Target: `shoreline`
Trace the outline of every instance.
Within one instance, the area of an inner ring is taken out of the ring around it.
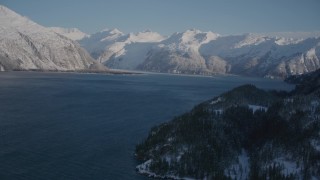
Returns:
[[[215,77],[220,76],[225,77],[230,76],[235,77],[239,77],[243,75],[231,74],[216,73],[208,74],[195,74],[181,73],[177,73],[161,72],[146,71],[132,70],[117,69],[113,69],[113,70],[118,71],[127,71],[136,73],[147,74],[164,75],[174,76],[178,76],[195,77],[204,77],[206,78],[211,77]],[[246,77],[251,77],[249,76],[243,76]]]
[[[117,69],[99,70],[45,70],[37,69],[21,70],[17,69],[19,70],[14,70],[0,71],[0,73],[11,72],[34,72],[55,73],[69,73],[90,74],[95,74],[124,75],[149,75],[147,74],[154,75],[161,75],[174,76],[195,77],[207,78],[224,77],[242,77],[255,78],[256,76],[241,75],[233,74],[224,74],[220,73],[206,74],[193,74],[177,73],[157,72],[146,71],[132,70]],[[279,78],[261,77],[257,77],[260,78],[274,80],[279,80],[283,81],[286,79]]]
[[[142,71],[132,70],[115,69],[101,70],[64,70],[66,71],[60,70],[48,70],[34,69],[30,69],[28,70],[16,70],[0,71],[0,73],[13,72],[31,72],[50,73],[66,73],[85,74],[99,74],[104,75],[102,74],[109,75],[158,75],[173,76],[192,77],[209,78],[213,78],[218,76],[227,77],[231,76],[234,77],[238,77],[242,75],[230,74],[213,74],[209,75],[199,74],[187,74],[159,72]]]
[[[66,73],[83,74],[94,74],[117,75],[134,75],[145,74],[141,72],[142,73],[137,72],[121,70],[106,70],[102,71],[96,70],[65,70],[67,71],[59,70],[43,70],[35,69],[31,69],[29,70],[14,70],[4,71],[0,71],[0,73],[15,72],[31,72],[48,73]]]
[[[194,180],[194,178],[182,177],[180,177],[172,175],[159,175],[150,171],[149,168],[150,165],[152,161],[151,159],[143,163],[136,166],[136,170],[138,174],[145,176],[149,178],[158,179],[162,179],[179,180]]]

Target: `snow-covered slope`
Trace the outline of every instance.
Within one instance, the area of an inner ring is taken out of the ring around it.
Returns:
[[[261,36],[276,37],[281,37],[289,39],[305,39],[309,38],[320,37],[320,31],[313,31],[309,32],[277,32],[261,33],[253,33]]]
[[[167,39],[159,43],[149,52],[147,57],[145,61],[138,67],[143,70],[161,72],[180,73],[203,74],[209,73],[210,70],[207,69],[206,62],[204,58],[200,55],[199,51],[199,47],[211,41],[216,39],[219,35],[211,32],[201,32],[200,30],[193,29],[180,33],[176,33],[172,35]]]
[[[92,59],[88,53],[84,50],[75,42],[63,36],[56,33],[49,29],[35,23],[27,18],[20,15],[5,7],[0,5],[0,70],[52,70],[67,71],[97,69],[105,69]]]
[[[90,36],[76,28],[69,28],[53,27],[48,28],[55,32],[68,38],[77,41],[75,40],[80,40],[84,38]]]
[[[101,31],[84,38],[78,41],[81,45],[83,47],[88,51],[93,58],[98,59],[99,57],[104,51],[106,47],[118,41],[121,41],[121,38],[124,34],[120,31],[117,29],[108,30],[110,29],[105,29]]]
[[[207,59],[218,56],[226,62],[230,68],[227,72],[236,74],[255,75],[273,77],[273,76],[280,77],[284,77],[295,74],[300,74],[313,71],[320,68],[319,53],[320,38],[314,38],[302,39],[278,37],[270,37],[253,34],[246,34],[248,35],[231,36],[221,37],[205,45],[200,48],[201,55]]]
[[[107,47],[105,51],[99,58],[100,61],[111,67],[119,69],[137,69],[137,66],[144,62],[148,53],[152,48],[156,44],[164,39],[160,34],[147,30],[147,31],[136,33],[131,33],[123,37],[122,41],[113,44]]]
[[[117,29],[113,29],[111,30],[107,29],[92,35],[79,41],[82,46],[88,50],[92,57],[96,59],[100,62],[106,64],[108,67],[122,69],[136,69],[136,67],[144,61],[146,55],[155,43],[162,41],[164,37],[157,33],[149,30],[143,32],[126,34],[123,33]]]
[[[207,32],[203,32],[199,30],[195,29],[191,29],[184,32],[180,33],[179,32],[175,33],[165,40],[158,46],[161,47],[165,47],[169,50],[173,51],[177,51],[186,52],[190,50],[195,50],[197,51],[200,46],[209,42],[216,39],[219,35],[212,32],[211,31]]]

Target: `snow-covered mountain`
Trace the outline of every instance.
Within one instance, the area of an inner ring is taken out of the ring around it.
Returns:
[[[89,35],[83,32],[76,28],[68,28],[54,27],[50,27],[49,29],[68,38],[77,41],[75,40],[80,40],[84,38],[89,36]]]
[[[262,36],[275,37],[281,37],[289,39],[297,39],[295,40],[304,39],[318,37],[320,37],[320,31],[312,31],[310,32],[277,32],[261,33],[254,33],[254,34]]]
[[[112,68],[127,69],[135,69],[149,71],[175,73],[198,74],[229,73],[267,77],[284,77],[294,74],[300,74],[313,71],[320,67],[319,56],[320,33],[315,32],[311,33],[273,33],[265,34],[261,33],[238,35],[223,36],[210,32],[201,32],[200,30],[192,29],[181,33],[175,33],[170,36],[165,38],[157,33],[149,31],[135,34],[125,34],[117,30],[102,31],[80,41],[81,45],[87,49],[93,57],[107,66]]]
[[[158,33],[147,30],[143,32],[125,34],[117,29],[107,29],[91,35],[86,34],[75,28],[70,29],[58,28],[46,28],[10,10],[4,6],[0,6],[0,70],[29,70],[33,69],[40,70],[83,70],[91,67],[102,68],[99,63],[111,68],[175,73],[200,74],[228,73],[264,77],[285,77],[291,75],[311,72],[320,68],[320,32],[280,33],[260,33],[239,35],[223,36],[210,32],[204,32],[194,29],[179,33],[175,33],[168,37],[164,37]],[[74,40],[78,41],[90,54],[83,50]],[[97,60],[95,62],[91,57]]]
[[[20,15],[5,7],[0,5],[0,70],[39,70],[62,71],[95,70],[99,69],[102,70],[107,69],[102,66],[91,58],[87,52],[81,48],[79,44],[74,41],[54,32],[50,29],[37,24],[29,19]]]
[[[301,74],[314,71],[320,67],[319,54],[320,38],[313,38],[301,39],[278,37],[273,37],[261,36],[254,34],[247,34],[245,35],[221,37],[201,47],[200,51],[203,57],[209,59],[212,57],[220,57],[226,64],[227,62],[229,68],[226,72],[245,75],[255,75],[273,77],[273,76],[280,77],[284,77],[295,74]]]
[[[142,32],[125,34],[117,29],[113,29],[111,30],[107,29],[92,35],[79,41],[82,46],[88,50],[92,57],[96,58],[100,62],[105,64],[109,67],[123,69],[136,69],[138,65],[142,63],[146,57],[145,56],[155,43],[161,42],[165,38],[157,33],[149,30]]]
[[[83,47],[88,51],[93,58],[98,59],[101,54],[103,53],[107,46],[108,46],[115,42],[120,41],[120,39],[124,34],[117,29],[111,29],[113,30],[105,29],[101,31],[84,38],[79,41],[78,41],[81,45]]]
[[[207,43],[216,39],[220,35],[209,32],[202,32],[196,29],[192,29],[186,31],[182,33],[175,33],[165,40],[159,43],[150,50],[144,62],[140,64],[138,68],[143,70],[150,71],[162,72],[177,73],[183,73],[200,74],[209,72],[210,70],[207,69],[206,61],[205,60],[198,51],[201,46]]]

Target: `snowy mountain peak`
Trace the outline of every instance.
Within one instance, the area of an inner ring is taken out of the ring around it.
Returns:
[[[262,33],[253,33],[255,34],[265,36],[277,38],[282,37],[282,38],[291,39],[299,40],[304,39],[316,37],[320,37],[320,31],[314,31],[312,32],[278,32]]]
[[[0,5],[0,15],[3,16],[21,16],[8,8],[2,5]]]
[[[111,35],[112,34],[123,34],[121,31],[116,28],[113,29],[109,31]]]
[[[255,45],[259,45],[261,43],[271,39],[271,38],[268,37],[263,35],[248,33],[249,34],[244,34],[243,36],[243,40],[236,44],[235,44],[234,48],[240,48],[246,46]]]
[[[196,43],[200,45],[206,43],[207,43],[212,40],[215,40],[219,35],[212,32],[211,31],[207,32],[203,32],[199,30],[195,29],[191,29],[186,31],[181,34],[181,41],[185,43]]]
[[[100,40],[101,42],[106,41],[113,41],[118,38],[124,35],[121,31],[115,28],[116,29],[110,29],[112,30],[106,29],[104,30],[99,33],[94,34],[97,35],[98,38],[100,35]]]
[[[191,29],[181,33],[175,33],[163,42],[163,44],[169,45],[169,49],[177,49],[181,51],[187,51],[190,49],[195,50],[197,51],[202,44],[205,44],[211,41],[216,39],[219,35],[212,32],[211,31],[207,32],[203,32],[199,30],[195,29]]]
[[[100,33],[105,32],[107,32],[111,30],[109,28],[105,28],[101,30]]]
[[[142,32],[154,32],[150,29],[147,29]]]
[[[96,34],[100,33],[107,34],[122,34],[124,33],[119,30],[120,29],[114,28],[112,29],[106,28],[97,33]]]
[[[48,28],[50,29],[54,32],[64,36],[70,39],[75,40],[79,40],[89,36],[85,33],[76,28],[69,28],[53,27]]]
[[[130,33],[129,36],[129,40],[132,42],[159,42],[165,39],[164,38],[164,37],[158,33],[156,32],[148,31],[144,31],[142,32],[134,33]]]
[[[54,32],[49,28],[44,27],[22,16],[3,6],[0,6],[0,25],[1,23],[0,32],[0,69],[5,70],[59,70],[63,71],[88,70],[91,68],[96,69],[99,65],[75,42]]]
[[[187,34],[191,35],[190,34],[196,35],[199,34],[208,34],[216,36],[221,36],[218,34],[214,33],[211,31],[206,31],[208,32],[202,31],[198,29],[192,28],[194,29],[189,29],[184,32],[181,33],[186,35]]]
[[[20,15],[4,6],[0,5],[0,22],[1,26],[0,28],[4,29],[5,28],[9,28],[14,27],[17,29],[20,27],[26,27],[29,25],[33,26],[37,25],[36,23],[30,20],[26,17]],[[40,27],[39,25],[38,28]]]
[[[289,38],[281,37],[275,37],[276,40],[275,41],[276,44],[279,45],[289,45],[296,44],[304,40],[302,39]]]
[[[187,33],[196,33],[194,34],[202,33],[202,31],[194,28],[190,29],[189,29],[184,32]]]

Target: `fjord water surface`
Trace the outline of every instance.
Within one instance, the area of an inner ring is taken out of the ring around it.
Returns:
[[[143,140],[147,135],[151,127],[170,120],[174,117],[189,110],[196,104],[214,97],[239,85],[249,83],[265,89],[278,89],[287,90],[293,87],[280,81],[266,79],[231,76],[202,77],[198,76],[183,76],[160,74],[128,75],[113,75],[91,74],[21,72],[20,72],[0,73],[0,179],[140,179],[147,179],[143,176],[136,174],[135,169],[137,163],[133,156],[135,145]]]

